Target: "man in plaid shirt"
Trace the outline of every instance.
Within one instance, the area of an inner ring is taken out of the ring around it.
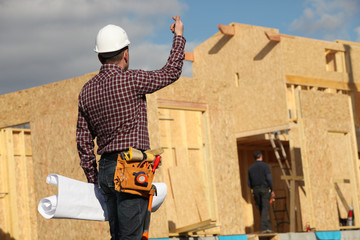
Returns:
[[[124,239],[140,240],[142,235],[148,202],[148,199],[140,196],[115,191],[113,182],[116,165],[117,153],[130,147],[145,150],[150,149],[147,122],[146,94],[150,94],[174,82],[180,77],[183,65],[185,41],[183,37],[183,24],[178,16],[173,18],[175,23],[171,24],[170,28],[174,35],[172,48],[168,59],[164,67],[156,71],[128,70],[129,64],[129,41],[125,31],[120,27],[113,25],[106,26],[100,30],[97,36],[95,50],[102,65],[99,73],[84,85],[79,95],[78,119],[76,136],[78,151],[83,169],[89,183],[98,184],[106,199],[110,229],[112,240]],[[94,141],[95,137],[98,147],[97,152],[101,157],[99,164],[99,175],[98,173],[94,150]]]

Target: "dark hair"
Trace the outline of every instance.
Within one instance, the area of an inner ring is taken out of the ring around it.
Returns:
[[[256,160],[262,156],[262,154],[260,150],[258,150],[254,152],[253,155],[255,160]]]
[[[116,63],[120,62],[124,56],[124,53],[127,48],[128,50],[128,47],[125,47],[121,49],[113,52],[104,53],[100,53],[98,54],[100,62],[103,64]]]

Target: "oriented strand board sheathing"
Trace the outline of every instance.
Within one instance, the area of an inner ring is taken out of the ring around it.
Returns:
[[[332,131],[349,132],[351,128],[353,121],[351,117],[348,104],[349,104],[347,95],[339,94],[330,94],[322,92],[302,91],[301,93],[301,97],[304,101],[301,101],[301,113],[303,118],[310,118],[327,119],[328,129]]]
[[[353,163],[354,149],[353,136],[354,132],[352,131],[353,119],[350,113],[351,108],[348,96],[339,94],[333,94],[318,92],[302,91],[300,94],[301,115],[302,119],[303,143],[301,150],[305,168],[304,170],[307,201],[302,203],[303,206],[310,207],[309,216],[304,210],[303,215],[317,230],[323,230],[340,229],[337,202],[338,204],[340,192],[345,191],[347,187],[341,186],[343,189],[335,187],[336,177],[343,178],[348,175],[353,183],[351,189],[356,191],[357,187],[355,169]],[[348,202],[352,201],[355,195],[350,195]],[[339,165],[346,165],[339,170]],[[347,165],[353,166],[347,169]],[[315,144],[319,142],[323,144]]]
[[[185,226],[197,223],[201,221],[195,198],[197,193],[194,191],[191,177],[190,172],[186,166],[181,167],[173,167],[169,168],[169,172],[171,180],[171,185],[173,193],[175,203],[176,213],[178,217],[178,221],[175,226],[177,228],[185,227]]]
[[[360,48],[355,46],[348,48],[342,44],[333,42],[327,42],[318,40],[297,37],[293,39],[283,38],[281,42],[283,51],[283,61],[288,63],[284,65],[284,72],[290,75],[309,76],[316,78],[324,79],[343,82],[360,82],[359,77],[359,68],[356,68],[355,65],[359,66],[359,59],[353,59],[358,57]],[[345,62],[346,65],[352,64],[351,72],[346,71],[340,72],[327,70],[326,57],[326,50],[332,50],[341,54],[342,54],[344,59],[349,55],[351,59],[351,63]]]
[[[46,178],[48,174],[55,173],[82,181],[87,181],[79,164],[80,161],[77,155],[75,136],[75,127],[70,127],[76,125],[76,114],[73,115],[63,114],[55,119],[47,115],[33,123],[31,126],[33,139],[34,159],[34,166],[37,170],[37,174],[34,181],[37,182],[36,202],[38,203],[41,198],[57,194],[58,189],[54,186],[46,184]],[[100,222],[73,220],[47,220],[38,215],[39,229],[39,235],[42,236],[52,235],[57,237],[57,239],[65,238],[76,239],[81,239],[82,235],[86,233],[90,233],[94,236],[101,238],[108,236],[108,222]]]
[[[332,146],[329,150],[330,150],[330,156],[329,161],[331,161],[333,166],[336,166],[332,174],[334,181],[333,182],[336,194],[336,201],[339,214],[339,218],[346,219],[348,215],[349,207],[354,205],[354,201],[352,195],[352,191],[353,187],[351,182],[355,180],[351,178],[350,172],[353,171],[352,166],[351,152],[349,150],[351,146],[348,146],[349,142],[349,135],[343,133],[329,132],[328,137],[329,145]]]
[[[158,209],[156,213],[151,215],[150,233],[149,236],[151,238],[156,238],[168,237],[169,229],[168,224],[167,213],[166,206],[165,208],[166,203],[165,202],[162,208]],[[152,134],[149,135],[151,145],[150,148],[153,149],[157,149],[161,147],[160,140],[159,121],[149,121],[148,128],[153,129]],[[162,157],[162,161],[156,171],[155,177],[154,178],[154,182],[167,182],[164,180],[168,175],[166,170],[162,167],[163,163],[169,160],[167,156],[163,152]],[[148,105],[153,107],[148,109],[148,119],[154,119],[154,120],[158,119],[157,104],[156,98],[151,95],[147,95],[147,101]]]
[[[312,217],[312,222],[309,222],[318,230],[334,230],[339,229],[339,222],[336,209],[336,199],[335,190],[333,186],[333,172],[335,167],[329,159],[330,155],[329,156],[330,149],[334,146],[330,146],[327,140],[328,134],[326,127],[326,120],[312,118],[314,119],[304,119],[306,143],[307,159],[309,167],[305,173],[309,175],[310,182],[305,182],[306,188],[306,194],[311,194],[312,198],[311,202],[307,201],[308,207],[313,208],[311,209]],[[323,144],[315,144],[320,141]]]
[[[221,234],[230,234],[234,232],[240,232],[244,233],[245,229],[244,220],[240,217],[242,214],[239,198],[241,191],[237,152],[236,145],[229,142],[231,139],[236,140],[233,136],[234,133],[229,130],[233,129],[234,123],[233,118],[221,117],[228,114],[222,111],[216,111],[212,113],[217,122],[211,121],[210,129],[215,129],[212,133],[212,142],[217,144],[216,146],[212,146],[213,151],[214,171],[214,176],[216,184],[216,192],[219,215],[219,224],[221,224]]]
[[[208,54],[207,58],[193,63],[195,78],[206,79],[203,84],[209,94],[207,102],[236,113],[237,116],[235,128],[237,132],[267,127],[284,124],[287,120],[286,99],[285,85],[283,84],[282,71],[281,46],[268,40],[264,32],[264,28],[235,24],[235,35],[231,37],[218,33],[211,38],[200,45],[194,50],[195,58],[198,51]],[[218,64],[227,58],[233,59],[225,64]],[[239,80],[234,80],[235,76],[238,76]],[[257,116],[261,113],[261,118]],[[217,66],[215,69],[211,66]]]

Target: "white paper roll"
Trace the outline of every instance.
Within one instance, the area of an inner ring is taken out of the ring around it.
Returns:
[[[105,199],[97,185],[83,182],[69,178],[56,174],[49,174],[46,180],[47,183],[58,187],[58,194],[53,196],[48,197],[41,199],[38,205],[38,211],[45,219],[58,218],[65,218],[100,221],[107,221],[107,213]],[[152,206],[152,212],[154,212],[162,205],[167,193],[167,187],[165,183],[152,183],[156,188],[156,194],[153,199]]]

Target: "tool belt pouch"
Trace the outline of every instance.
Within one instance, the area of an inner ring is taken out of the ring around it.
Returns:
[[[117,164],[114,177],[115,189],[116,191],[129,193],[146,197],[148,197],[151,189],[154,175],[151,165],[147,162],[143,161],[144,162],[133,162],[129,163],[125,160],[122,160],[121,157],[118,157]]]

